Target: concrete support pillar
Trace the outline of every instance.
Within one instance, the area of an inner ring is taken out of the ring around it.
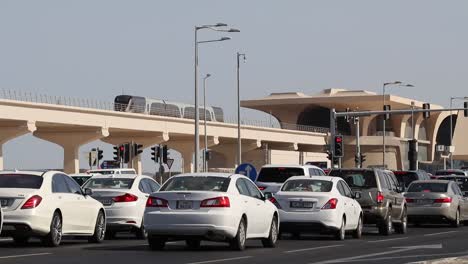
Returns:
[[[19,122],[5,122],[4,124],[0,123],[0,170],[4,170],[3,155],[3,144],[14,138],[19,137],[26,134],[34,132],[37,129],[34,121],[28,121],[26,122],[23,121]]]
[[[167,142],[168,148],[173,149],[177,151],[181,154],[183,161],[183,172],[188,173],[193,172],[194,168],[193,151],[194,153],[194,143],[192,139],[184,138],[174,138]],[[216,136],[208,136],[208,140],[207,144],[209,149],[219,144],[219,138]],[[204,149],[204,143],[200,144],[200,150]],[[204,142],[203,137],[201,137],[199,142]],[[199,160],[200,164],[198,165],[202,165],[202,159]],[[204,166],[200,166],[201,169]]]
[[[64,129],[60,128],[54,129],[40,129],[34,132],[34,136],[56,144],[60,146],[64,149],[64,162],[63,168],[65,173],[79,173],[79,150],[80,146],[96,140],[100,139],[109,135],[107,128],[98,128],[94,129],[80,130],[69,128]]]

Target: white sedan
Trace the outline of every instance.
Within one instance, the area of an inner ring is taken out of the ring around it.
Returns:
[[[123,231],[133,231],[139,239],[146,239],[146,234],[143,223],[143,216],[147,200],[150,194],[159,190],[160,186],[157,182],[150,177],[139,175],[117,175],[111,174],[109,175],[95,175],[84,183],[83,188],[89,188],[93,190],[92,196],[103,204],[106,212],[107,222],[106,238],[113,238],[116,232]]]
[[[281,222],[281,233],[285,232],[292,233],[295,238],[299,236],[301,232],[326,233],[332,233],[339,240],[344,240],[346,232],[352,232],[355,238],[361,238],[363,223],[362,214],[362,210],[358,202],[355,199],[361,194],[354,194],[346,183],[341,178],[337,177],[318,176],[311,178],[306,178],[302,177],[291,177],[284,183],[279,192],[275,194],[269,199],[277,206]]]
[[[160,191],[151,195],[148,199],[144,219],[145,227],[148,233],[148,240],[151,249],[156,250],[163,249],[167,240],[185,240],[188,248],[199,248],[201,240],[228,242],[232,248],[238,250],[244,250],[246,239],[261,239],[264,247],[275,247],[277,239],[279,223],[278,211],[274,205],[269,201],[264,196],[250,179],[242,175],[219,173],[196,173],[179,175],[171,178],[161,187]]]
[[[0,233],[1,235],[3,224],[3,210],[1,206],[0,207]]]
[[[105,231],[105,213],[103,205],[89,196],[90,190],[85,194],[74,180],[64,173],[56,171],[40,172],[0,172],[0,200],[4,219],[2,236],[11,236],[16,244],[26,244],[30,237],[39,237],[46,246],[59,246],[64,235],[88,237],[89,242],[99,243],[104,239]]]

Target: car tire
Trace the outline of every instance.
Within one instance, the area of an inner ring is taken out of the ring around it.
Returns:
[[[346,232],[345,228],[346,226],[346,221],[344,217],[342,219],[341,226],[336,232],[334,238],[335,236],[335,239],[340,241],[345,240]]]
[[[140,228],[137,229],[135,233],[137,239],[147,239],[148,235],[147,234],[146,228],[145,230],[144,225],[143,220],[142,222]]]
[[[28,244],[29,238],[28,236],[17,235],[12,237],[15,245],[19,246],[23,246]]]
[[[274,216],[271,223],[270,228],[269,234],[268,238],[265,238],[260,241],[262,241],[262,245],[266,248],[275,248],[278,238],[278,221],[276,216]]]
[[[238,230],[236,235],[230,242],[230,247],[235,250],[242,251],[245,249],[246,240],[247,232],[247,226],[244,218],[242,218],[239,224]]]
[[[163,250],[165,246],[167,239],[167,238],[159,236],[148,236],[148,240],[149,246],[151,250]]]
[[[395,224],[395,232],[399,234],[406,234],[407,232],[407,225],[408,221],[407,216],[407,209],[405,208],[402,214],[401,221],[400,223]]]
[[[52,247],[56,247],[60,245],[62,237],[62,228],[63,224],[61,215],[56,210],[53,215],[50,226],[50,230],[49,234],[42,238],[42,242],[45,246]]]
[[[456,213],[455,218],[451,223],[451,226],[455,228],[461,227],[460,226],[460,222],[461,224],[460,217],[460,209],[457,209]]]
[[[358,224],[356,228],[353,232],[353,236],[355,239],[359,239],[362,238],[363,223],[362,216],[360,216],[358,222]]]
[[[393,230],[392,213],[391,208],[388,212],[388,214],[384,221],[378,226],[379,232],[380,235],[384,235],[387,236],[391,235]]]
[[[93,236],[89,237],[88,240],[91,243],[100,243],[105,239],[106,227],[106,222],[104,213],[101,211],[99,211],[96,221],[95,227]]]
[[[201,240],[197,239],[190,239],[186,240],[186,246],[190,249],[199,249],[201,245]]]

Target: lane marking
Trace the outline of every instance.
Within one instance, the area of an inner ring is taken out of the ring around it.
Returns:
[[[318,250],[320,249],[331,248],[345,246],[343,245],[328,245],[330,246],[325,246],[309,248],[299,249],[286,251],[282,252],[287,254],[290,253],[292,253],[306,251]]]
[[[53,253],[37,253],[33,254],[28,254],[18,255],[4,256],[0,256],[0,260],[1,259],[15,258],[26,257],[39,256],[46,255],[50,255]]]
[[[455,233],[459,231],[447,231],[445,232],[434,233],[428,234],[423,235],[425,236],[433,236],[446,234]]]
[[[463,251],[461,252],[448,253],[430,254],[409,255],[402,256],[388,257],[373,258],[365,259],[348,260],[347,262],[354,262],[373,261],[389,260],[396,259],[417,258],[430,257],[440,257],[457,256],[462,257],[460,256],[465,256],[468,252],[468,251]],[[420,262],[409,262],[414,264],[418,263],[420,264],[426,262],[424,261]],[[441,259],[439,260],[443,260],[445,259]]]
[[[0,241],[12,241],[12,239],[10,238],[0,238]]]
[[[252,256],[244,256],[242,257],[229,258],[221,259],[211,260],[196,262],[191,262],[186,264],[202,264],[209,263],[224,262],[238,260],[250,258],[252,258]]]
[[[366,241],[369,243],[376,243],[389,241],[400,240],[407,239],[410,237],[402,237],[400,238],[396,238],[386,239],[378,240]]]

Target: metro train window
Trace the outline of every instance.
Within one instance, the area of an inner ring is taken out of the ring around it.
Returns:
[[[165,116],[172,117],[182,117],[181,112],[179,106],[172,104],[166,104],[165,107]]]
[[[152,103],[149,111],[150,115],[157,115],[166,116],[166,107],[164,103]]]
[[[215,121],[222,122],[224,122],[224,116],[223,109],[219,107],[212,107],[214,113]]]
[[[146,99],[143,97],[132,96],[131,100],[130,101],[130,112],[139,113],[144,113],[146,108]]]

